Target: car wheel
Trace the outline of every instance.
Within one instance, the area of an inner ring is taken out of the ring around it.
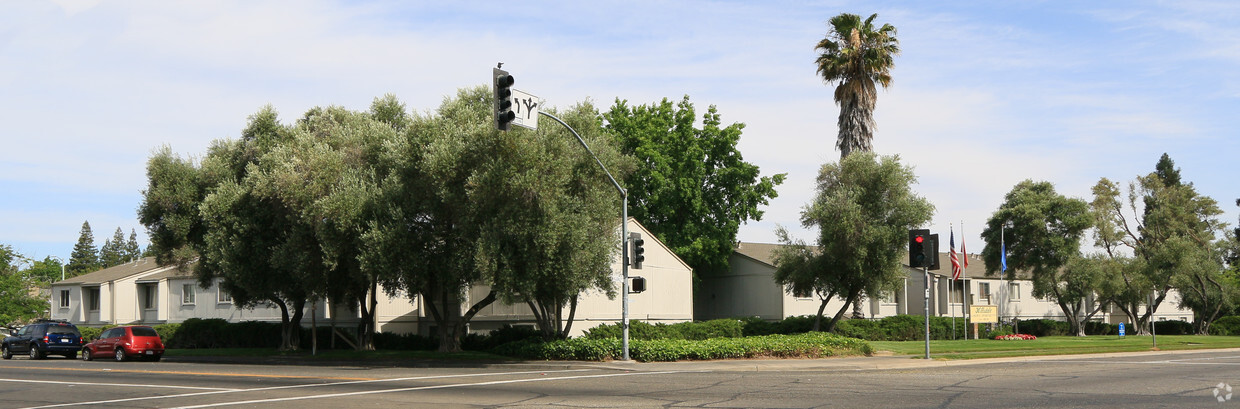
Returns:
[[[12,353],[9,349],[7,345],[0,345],[0,357],[7,360],[12,358]]]
[[[41,352],[38,348],[38,346],[32,343],[30,347],[29,353],[29,357],[33,360],[38,360],[43,358],[43,354]]]
[[[89,361],[93,360],[92,352],[88,349],[83,349],[81,353],[81,359],[84,361]]]
[[[120,347],[118,347],[115,351],[115,357],[116,361],[121,362],[126,360],[127,358],[124,349]]]

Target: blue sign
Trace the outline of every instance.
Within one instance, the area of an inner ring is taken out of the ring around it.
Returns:
[[[1120,337],[1124,337],[1125,335],[1125,325],[1124,323],[1120,323],[1118,328],[1118,332]]]

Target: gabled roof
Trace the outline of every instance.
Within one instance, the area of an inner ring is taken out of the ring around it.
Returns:
[[[774,268],[773,254],[775,250],[784,245],[778,244],[738,242],[734,250],[735,253]],[[965,269],[963,276],[968,278],[991,279],[999,279],[997,275],[988,277],[985,273],[985,266],[979,254],[967,254],[969,264]],[[939,253],[940,270],[932,270],[931,274],[943,276],[951,276],[950,253]],[[962,265],[965,260],[961,259]]]
[[[65,285],[96,285],[114,281],[135,275],[149,272],[153,270],[161,268],[155,261],[155,257],[147,257],[141,259],[64,280],[53,283],[52,286]]]
[[[629,217],[628,220],[629,224],[635,225],[639,229],[643,236],[644,240],[651,242],[658,246],[664,251],[672,256],[674,260],[684,267],[684,268],[692,272],[692,268],[663,242],[659,239],[634,217]]]

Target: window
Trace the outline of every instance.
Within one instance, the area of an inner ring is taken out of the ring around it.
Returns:
[[[157,293],[155,285],[142,285],[142,297],[143,295],[142,308],[145,309],[155,309],[157,304]]]
[[[87,299],[88,311],[98,311],[100,308],[100,288],[92,288],[86,290]]]
[[[979,294],[978,292],[979,303],[986,304],[991,304],[990,283],[978,283]]]
[[[193,284],[183,284],[182,289],[182,305],[191,305],[195,304],[195,292]]]
[[[232,299],[231,295],[225,290],[221,288],[220,289],[217,284],[217,302],[223,304],[232,303]]]
[[[67,308],[70,306],[70,302],[69,298],[70,294],[69,290],[61,290],[59,294],[60,294],[60,308]]]
[[[886,304],[897,304],[896,296],[896,292],[895,291],[884,293],[881,299],[881,303]]]
[[[1008,297],[1009,301],[1016,301],[1020,300],[1020,283],[1009,283],[1009,292]]]

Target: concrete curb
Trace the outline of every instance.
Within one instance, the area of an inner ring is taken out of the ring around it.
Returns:
[[[1059,361],[1064,360],[1124,357],[1161,354],[1184,354],[1225,351],[1240,353],[1240,348],[1162,351],[1148,351],[1090,354],[1052,355],[954,360],[933,359],[925,360],[917,356],[893,356],[848,357],[813,359],[763,359],[661,362],[612,361],[608,362],[554,361],[491,361],[409,360],[365,361],[328,360],[308,361],[294,358],[268,357],[263,358],[220,356],[164,357],[167,362],[254,365],[286,365],[388,368],[479,368],[514,369],[534,371],[543,370],[598,369],[621,371],[662,371],[705,372],[723,371],[746,372],[779,371],[853,371],[907,369],[977,365],[1011,362]]]

